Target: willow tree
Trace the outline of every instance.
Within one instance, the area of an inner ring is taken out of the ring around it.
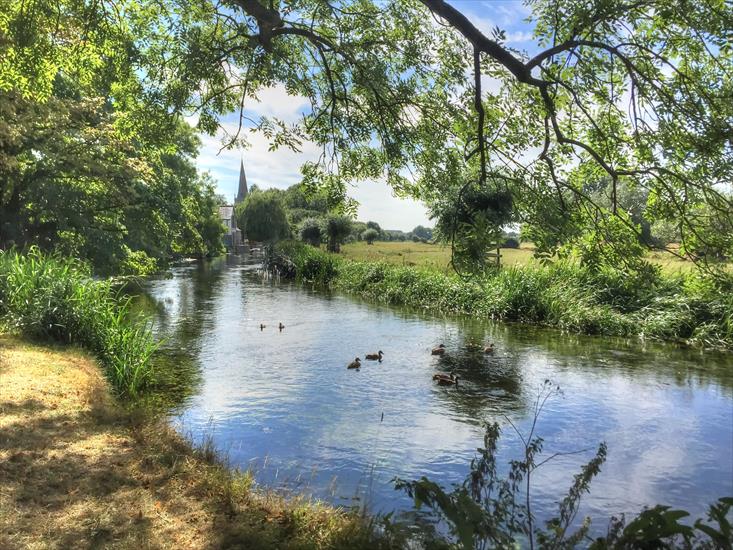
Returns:
[[[108,34],[123,26],[134,38],[125,58],[136,70],[125,72],[126,84],[109,93],[137,93],[141,100],[127,103],[132,112],[152,111],[144,120],[170,112],[196,112],[200,129],[213,134],[223,113],[239,112],[239,129],[229,133],[224,146],[235,146],[247,141],[240,129],[250,126],[265,132],[275,147],[299,148],[305,139],[321,145],[321,158],[303,166],[304,185],[326,190],[333,204],[344,200],[350,181],[383,177],[397,193],[419,198],[432,206],[443,236],[456,243],[458,269],[479,267],[497,224],[523,223],[540,248],[551,251],[560,246],[577,246],[597,259],[618,264],[640,256],[639,227],[616,199],[619,185],[646,191],[648,221],[676,224],[683,247],[674,253],[702,259],[733,254],[733,207],[730,187],[733,122],[731,39],[733,7],[724,0],[567,0],[527,0],[535,45],[523,52],[507,46],[504,31],[483,32],[458,8],[441,0],[306,0],[261,2],[257,0],[130,0],[111,3],[66,0],[65,7],[95,21]],[[272,118],[249,119],[247,108],[262,92],[277,84],[310,100],[310,109],[296,125]],[[586,192],[588,184],[609,177],[608,200],[601,204]]]

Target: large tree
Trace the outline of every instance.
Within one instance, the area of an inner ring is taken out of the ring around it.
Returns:
[[[321,159],[303,167],[305,185],[324,189],[330,201],[338,202],[346,193],[349,180],[384,177],[397,193],[412,195],[433,205],[444,235],[460,245],[455,249],[470,256],[462,265],[474,267],[481,255],[487,224],[506,219],[534,227],[533,236],[542,250],[592,239],[601,251],[636,240],[640,229],[617,199],[619,182],[647,193],[649,221],[677,220],[684,253],[701,248],[733,252],[731,182],[733,95],[730,31],[733,26],[733,6],[723,0],[621,0],[569,1],[529,0],[535,43],[527,52],[510,48],[499,28],[487,36],[458,8],[442,0],[312,0],[261,2],[257,0],[139,1],[108,4],[64,1],[64,17],[73,12],[104,30],[83,38],[98,48],[115,49],[118,28],[128,29],[134,38],[125,58],[136,70],[115,66],[126,78],[127,86],[110,90],[123,96],[137,86],[146,100],[128,106],[134,114],[148,108],[154,118],[163,109],[198,112],[200,130],[214,132],[221,114],[238,111],[242,125],[256,126],[272,139],[273,145],[298,148],[305,138],[323,146]],[[247,107],[262,90],[277,83],[311,100],[311,109],[296,126],[274,119],[247,120]],[[53,14],[36,15],[28,6],[11,10],[3,32],[16,34],[20,18],[28,28],[49,32]],[[610,206],[599,204],[583,190],[588,182],[610,177]],[[9,55],[12,76],[37,66]],[[245,139],[236,131],[228,142],[234,146]]]

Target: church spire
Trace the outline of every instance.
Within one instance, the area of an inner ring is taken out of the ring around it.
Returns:
[[[238,193],[235,200],[235,204],[242,202],[248,194],[248,187],[244,168],[243,159],[241,159],[240,169],[239,182]]]

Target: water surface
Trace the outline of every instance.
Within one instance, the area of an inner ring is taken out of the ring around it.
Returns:
[[[409,510],[413,501],[393,489],[392,478],[415,479],[424,475],[445,485],[461,482],[482,439],[484,422],[496,419],[503,427],[499,462],[520,456],[520,441],[509,425],[509,419],[522,431],[528,431],[538,390],[546,378],[561,387],[564,395],[549,400],[536,428],[545,441],[546,454],[592,449],[586,452],[558,458],[541,467],[535,475],[533,508],[540,519],[550,518],[579,468],[603,440],[608,444],[608,459],[580,510],[595,519],[595,528],[603,531],[611,514],[636,513],[643,507],[663,502],[701,516],[715,498],[733,494],[733,375],[731,356],[654,344],[564,334],[560,332],[377,306],[350,297],[262,279],[255,266],[230,258],[175,268],[170,278],[147,281],[139,304],[154,314],[158,334],[167,337],[166,352],[181,361],[193,361],[200,373],[200,385],[178,410],[177,425],[197,441],[209,435],[235,466],[252,469],[260,482],[306,492],[335,503],[366,505],[372,511]],[[344,368],[354,357],[382,349],[383,363],[367,362],[358,372]],[[431,375],[453,370],[462,378],[459,387],[436,387]],[[468,349],[471,343],[496,342],[497,353],[490,356]],[[443,342],[449,351],[444,357],[430,356],[430,349]]]

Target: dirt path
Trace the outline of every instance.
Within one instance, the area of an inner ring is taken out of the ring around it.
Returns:
[[[274,495],[252,490],[249,476],[233,473],[202,452],[195,450],[162,423],[135,422],[133,416],[114,405],[106,382],[92,358],[78,350],[31,345],[6,336],[0,336],[0,549],[81,548],[382,548],[387,541],[376,541],[361,519],[328,507],[310,503],[287,502]]]

